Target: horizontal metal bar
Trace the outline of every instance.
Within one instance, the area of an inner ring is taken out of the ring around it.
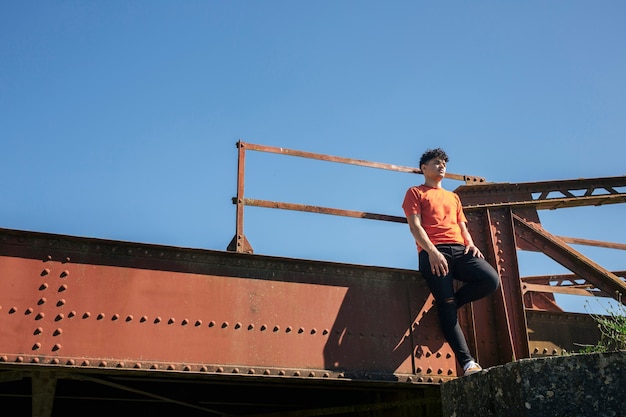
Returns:
[[[567,243],[576,244],[609,248],[616,249],[626,250],[626,244],[609,242],[593,240],[577,238],[559,236],[560,239]]]
[[[376,162],[362,160],[301,151],[278,147],[254,144],[240,141],[238,146],[248,150],[279,154],[333,162],[394,171],[407,173],[422,174],[419,168]],[[487,181],[481,177],[456,174],[450,173],[446,173],[446,178],[463,181],[467,183],[483,183]]]
[[[376,220],[396,222],[399,223],[408,223],[405,217],[394,216],[374,213],[347,210],[323,207],[290,203],[245,198],[241,201],[246,205],[251,206],[279,209],[298,211],[341,216]]]
[[[522,289],[524,293],[528,292],[559,293],[572,295],[591,296],[595,294],[590,290],[585,288],[575,287],[566,287],[546,285],[534,284],[522,283]]]
[[[467,211],[489,208],[512,207],[533,207],[538,210],[543,209],[553,210],[559,208],[565,208],[587,206],[597,206],[609,204],[616,204],[626,202],[626,194],[613,194],[609,195],[601,195],[584,197],[562,198],[554,198],[542,200],[531,200],[507,202],[498,202],[482,204],[472,204],[464,205],[464,210]]]

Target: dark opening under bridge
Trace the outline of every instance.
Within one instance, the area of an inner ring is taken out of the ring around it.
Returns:
[[[247,151],[267,152],[418,174],[418,169],[238,142],[238,195],[233,199],[237,210],[235,236],[226,251],[183,248],[5,229],[0,229],[0,390],[4,408],[39,417],[83,415],[89,410],[123,414],[207,416],[437,415],[439,408],[438,386],[460,374],[451,351],[440,332],[432,298],[417,271],[257,255],[244,235],[244,206],[267,207],[405,223],[402,217],[245,198],[244,191],[245,156]],[[473,237],[502,277],[502,286],[493,296],[462,309],[461,323],[471,348],[485,368],[532,356],[553,355],[572,350],[574,343],[596,343],[598,336],[595,322],[586,315],[563,312],[554,300],[554,292],[617,298],[626,292],[625,271],[608,271],[572,248],[570,242],[625,249],[625,244],[594,241],[552,235],[540,225],[538,210],[626,202],[626,176],[618,177],[527,183],[488,183],[484,178],[447,174],[451,178],[466,182],[455,190],[461,196]],[[571,275],[520,277],[516,250],[540,251],[567,268]]]

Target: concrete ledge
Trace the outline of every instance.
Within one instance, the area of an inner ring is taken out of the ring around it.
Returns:
[[[480,373],[460,378],[444,383],[441,388],[443,417],[512,417],[516,416],[541,417],[574,417],[578,416],[607,417],[626,417],[626,350],[608,353],[582,354],[521,360],[503,365],[490,368]]]

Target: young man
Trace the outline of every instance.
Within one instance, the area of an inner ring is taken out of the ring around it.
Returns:
[[[443,332],[466,376],[483,370],[469,352],[466,340],[458,323],[457,309],[463,305],[487,296],[499,287],[499,275],[475,245],[466,225],[467,221],[458,195],[442,188],[442,181],[445,176],[448,156],[441,148],[425,151],[420,160],[419,165],[424,177],[424,184],[412,187],[407,191],[402,205],[412,234],[417,245],[420,271],[435,299],[438,310],[440,323]],[[461,281],[465,284],[454,292],[453,280]]]

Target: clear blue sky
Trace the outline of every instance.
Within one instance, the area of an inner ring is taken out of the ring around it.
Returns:
[[[6,228],[225,251],[235,232],[235,209],[230,200],[236,194],[237,140],[413,167],[424,149],[441,146],[450,154],[449,172],[482,176],[493,182],[526,182],[625,175],[626,144],[626,2],[620,1],[232,1],[2,1],[0,7],[0,227]],[[406,225],[247,207],[245,231],[256,253],[262,254],[404,268],[416,268],[415,248]],[[247,197],[398,215],[405,189],[422,181],[421,176],[257,153],[248,153]],[[624,243],[625,206],[619,205],[540,212],[544,227],[554,234]],[[546,257],[520,254],[522,276],[569,272]],[[623,250],[576,247],[610,270],[626,269]],[[461,183],[447,182],[446,187],[454,190]]]

